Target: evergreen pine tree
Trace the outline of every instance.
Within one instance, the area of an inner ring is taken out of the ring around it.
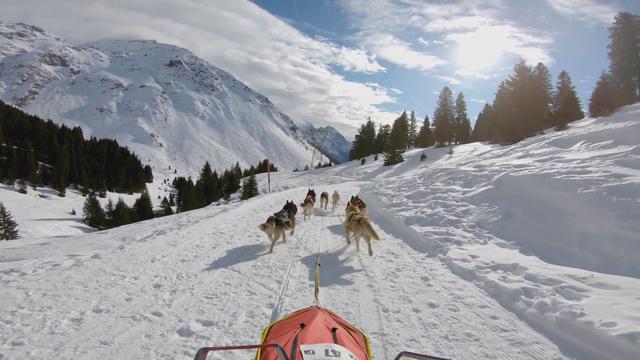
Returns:
[[[407,148],[411,149],[416,147],[417,131],[418,131],[417,126],[417,122],[414,111],[412,109],[409,119],[408,143],[408,144]]]
[[[422,125],[417,135],[416,142],[416,148],[425,148],[431,146],[433,143],[433,137],[432,133],[429,119],[428,115],[426,115]]]
[[[95,194],[96,193],[91,192],[86,198],[83,207],[83,218],[85,223],[90,226],[96,228],[102,228],[105,223],[105,214]]]
[[[444,146],[452,142],[454,135],[454,122],[455,122],[453,105],[452,94],[451,90],[445,86],[440,93],[437,106],[434,112],[434,141],[437,146]]]
[[[463,144],[470,142],[470,121],[468,117],[466,104],[463,93],[461,91],[456,98],[454,113],[455,118],[454,122],[455,126],[454,131],[455,132],[454,137],[456,143]]]
[[[150,165],[146,165],[143,169],[144,175],[144,180],[146,183],[150,183],[153,182],[153,176],[152,169]]]
[[[383,152],[388,139],[391,132],[391,126],[387,124],[385,125],[380,124],[377,135],[375,140],[374,151],[375,154],[381,153]]]
[[[608,46],[609,51],[608,54],[610,60],[611,86],[614,93],[615,104],[615,108],[635,102],[638,98],[638,92],[640,85],[639,77],[640,73],[640,34],[639,17],[627,12],[620,12],[615,16],[613,25],[609,28],[609,36],[610,42]]]
[[[591,117],[609,116],[616,107],[614,98],[611,87],[610,79],[610,75],[604,72],[603,71],[591,95],[589,105],[589,113]]]
[[[87,195],[90,191],[89,181],[87,173],[84,167],[82,166],[81,166],[78,172],[79,173],[78,178],[78,185],[80,186],[83,195]]]
[[[182,212],[192,210],[197,208],[200,206],[200,202],[197,196],[196,190],[191,178],[186,179],[182,178],[176,178],[176,187],[178,191],[176,199],[177,211]],[[233,173],[227,170],[226,174],[228,179],[228,184],[231,192],[235,186],[234,183],[235,181]]]
[[[4,170],[4,178],[7,185],[13,186],[18,175],[18,157],[14,147],[10,145],[11,146],[6,146],[7,150],[6,155],[6,167]]]
[[[68,184],[69,178],[69,174],[70,162],[68,154],[68,146],[66,145],[58,149],[57,153],[55,155],[55,166],[54,170],[55,176],[55,188],[58,192],[58,196],[64,197],[66,193],[66,187]]]
[[[555,125],[556,129],[564,129],[568,123],[583,118],[584,114],[581,109],[581,105],[571,81],[569,74],[564,70],[559,74],[553,104],[553,125]]]
[[[399,163],[404,161],[403,152],[405,151],[408,137],[408,129],[409,125],[406,113],[405,111],[401,116],[394,121],[389,137],[385,146],[384,155],[385,158],[384,163],[385,166]]]
[[[479,114],[474,127],[473,132],[473,137],[474,141],[495,141],[494,127],[493,108],[490,104],[485,104],[482,111]]]
[[[501,83],[496,94],[493,105],[494,122],[496,131],[496,140],[501,143],[515,143],[527,137],[535,135],[543,129],[551,112],[545,82],[542,75],[541,66],[537,67],[535,71],[523,60],[514,66],[514,73]]]
[[[369,117],[368,121],[359,128],[352,143],[352,148],[350,152],[350,160],[357,159],[367,156],[371,154],[375,151],[375,141],[376,137],[375,124]]]
[[[132,222],[132,211],[122,198],[119,198],[114,208],[113,213],[113,226],[116,227],[128,224]]]
[[[552,125],[552,109],[554,93],[553,92],[552,81],[550,73],[547,67],[543,63],[538,63],[532,71],[532,76],[530,88],[530,103],[538,118],[532,122],[532,132],[538,132],[551,125]]]
[[[39,166],[38,162],[36,160],[36,164],[33,168],[31,173],[29,177],[29,181],[31,185],[34,190],[41,186],[42,180],[40,175]]]
[[[19,235],[17,223],[14,221],[12,215],[2,202],[0,202],[0,240],[13,240],[19,238]]]
[[[243,180],[241,198],[244,200],[251,198],[257,195],[258,195],[257,181],[255,176],[256,175],[252,173],[251,175]]]
[[[24,174],[21,175],[22,179],[31,181],[31,179],[38,180],[37,177],[38,164],[36,155],[30,141],[27,141],[26,150],[24,154]]]
[[[115,208],[114,210],[114,205],[111,199],[108,199],[107,204],[106,203],[104,213],[105,211],[105,227],[107,228],[111,228],[115,226],[114,223],[114,214]]]
[[[172,215],[173,214],[173,210],[171,206],[169,201],[166,196],[162,198],[161,205],[161,215],[164,216]]]
[[[140,196],[135,202],[133,208],[136,214],[137,221],[141,221],[151,219],[154,217],[153,209],[149,194],[146,190]]]
[[[196,184],[196,189],[198,196],[201,201],[201,206],[205,206],[220,198],[219,197],[219,187],[217,175],[212,170],[210,166],[208,160],[201,170],[199,178]]]

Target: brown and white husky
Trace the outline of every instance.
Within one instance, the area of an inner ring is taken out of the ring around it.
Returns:
[[[368,247],[368,252],[371,257],[373,254],[371,243],[372,239],[378,240],[380,239],[368,217],[360,211],[360,209],[355,204],[349,203],[346,210],[345,231],[346,243],[351,244],[350,234],[352,234],[356,244],[357,251],[359,251],[359,246],[360,238],[362,237],[367,241]]]
[[[328,192],[322,192],[320,196],[320,208],[326,211],[327,209],[328,204],[329,200],[329,196]]]
[[[297,212],[297,207],[293,201],[287,201],[283,208],[283,209],[271,216],[269,216],[265,223],[259,225],[260,230],[266,233],[271,242],[271,244],[269,252],[272,254],[275,243],[281,238],[286,244],[286,231],[290,229],[290,234],[293,235],[295,228],[295,216]]]
[[[303,218],[306,222],[307,218],[310,218],[313,212],[313,210],[314,200],[307,196],[301,205],[303,209]]]
[[[309,189],[305,198],[303,202],[300,204],[303,208],[303,219],[305,220],[308,218],[310,218],[313,212],[313,208],[316,200],[316,195],[314,190],[313,189]]]

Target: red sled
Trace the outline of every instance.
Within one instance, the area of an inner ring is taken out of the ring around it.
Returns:
[[[257,350],[254,360],[372,360],[372,354],[368,337],[360,330],[330,310],[317,306],[312,306],[294,312],[270,324],[264,331],[262,335],[261,344],[257,345],[228,346],[220,347],[206,347],[199,349],[194,360],[206,360],[208,353],[226,351]],[[442,358],[404,351],[396,355],[396,360],[405,359],[428,360],[447,360]]]

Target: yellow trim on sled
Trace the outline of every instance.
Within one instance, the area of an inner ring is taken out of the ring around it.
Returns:
[[[288,318],[297,313],[297,311],[296,311],[285,316],[272,322],[266,327],[261,336],[260,344],[264,344],[264,343],[269,332],[272,327],[277,323]],[[259,360],[260,354],[261,349],[257,349],[255,360]]]

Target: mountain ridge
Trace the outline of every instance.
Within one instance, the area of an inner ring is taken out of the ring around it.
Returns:
[[[241,166],[249,166],[267,157],[282,169],[302,168],[312,160],[314,145],[294,122],[265,96],[255,91],[229,73],[209,63],[183,48],[150,40],[99,40],[76,46],[36,26],[18,23],[14,24],[0,23],[0,99],[17,106],[28,112],[70,126],[80,126],[87,136],[114,138],[131,149],[146,163],[150,163],[156,172],[170,174],[177,169],[181,174],[195,176],[206,160],[215,168],[222,169],[239,162]]]

